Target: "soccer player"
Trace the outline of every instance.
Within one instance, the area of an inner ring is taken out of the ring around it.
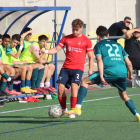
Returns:
[[[69,113],[80,115],[81,115],[81,109],[83,101],[87,93],[87,89],[89,85],[96,84],[97,84],[101,86],[107,86],[109,82],[110,83],[119,89],[118,90],[120,96],[132,113],[132,114],[136,116],[137,120],[140,121],[140,116],[136,109],[136,108],[133,102],[128,96],[126,92],[126,88],[127,84],[126,80],[127,76],[127,68],[128,68],[129,73],[128,77],[131,81],[133,79],[132,70],[133,70],[132,65],[128,57],[128,55],[122,47],[122,46],[114,41],[108,39],[109,35],[106,27],[102,26],[99,26],[96,31],[97,37],[99,41],[94,48],[94,52],[97,60],[97,64],[99,71],[94,73],[88,77],[82,79],[79,90],[78,95],[76,107],[72,110],[69,111]]]
[[[23,45],[23,41],[21,37],[19,36],[21,35],[16,34],[12,36],[12,41],[11,39],[10,45],[5,48],[6,49],[6,53],[9,61],[9,64],[13,65],[14,63],[15,65],[15,67],[20,68],[22,70],[21,77],[21,92],[24,93],[34,93],[38,91],[32,89],[29,87],[30,83],[31,75],[32,77],[33,66],[31,65],[25,65],[29,62],[25,61],[20,61],[19,56],[20,56]],[[20,42],[20,49],[17,51],[19,52],[17,52],[15,47],[19,44]]]
[[[37,83],[37,89],[38,87],[40,91],[48,93],[45,91],[47,90],[51,92],[55,93],[52,89],[48,87],[44,87],[44,81],[46,78],[49,82],[50,81],[51,75],[52,75],[54,71],[54,67],[53,64],[46,64],[46,61],[44,59],[46,56],[46,54],[40,55],[39,50],[43,48],[47,45],[47,41],[48,39],[45,35],[41,35],[40,37],[39,35],[38,42],[35,42],[30,45],[26,48],[23,49],[25,50],[21,53],[20,58],[21,61],[25,61],[26,60],[31,63],[33,62],[40,63],[40,65],[43,64],[45,68],[46,69],[42,69],[44,70],[42,73],[42,70],[39,70],[39,75],[42,75],[42,77],[41,81],[37,81],[38,85]]]
[[[81,33],[83,29],[83,21],[79,19],[76,19],[72,21],[72,34],[66,36],[62,38],[60,42],[56,47],[49,50],[42,50],[42,53],[53,54],[58,53],[66,44],[66,58],[61,70],[57,81],[58,85],[58,99],[60,104],[62,108],[63,113],[67,111],[66,100],[65,87],[68,88],[71,86],[71,95],[70,99],[71,103],[71,109],[75,108],[75,107],[77,100],[77,93],[78,87],[81,81],[82,76],[84,71],[84,65],[86,56],[86,52],[87,53],[89,60],[89,69],[88,73],[89,75],[92,74],[93,66],[93,53],[92,42],[85,36]]]

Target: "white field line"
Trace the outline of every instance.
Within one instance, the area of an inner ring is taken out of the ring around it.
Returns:
[[[50,105],[46,106],[36,107],[23,109],[15,110],[8,111],[0,112],[0,114],[8,113],[15,112],[16,112],[28,110],[35,109],[49,107],[53,105]],[[119,97],[121,96],[112,96],[114,97],[109,97],[96,99],[88,100],[82,101],[85,102],[97,101],[101,100],[110,99]],[[135,94],[131,95],[127,95],[130,96],[140,95],[140,94]],[[66,103],[69,104],[71,103]],[[60,104],[55,104],[58,105]]]

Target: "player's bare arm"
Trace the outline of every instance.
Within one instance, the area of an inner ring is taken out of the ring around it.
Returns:
[[[89,51],[91,52],[87,52],[87,53],[89,60],[89,69],[88,74],[91,75],[93,70],[94,61],[93,56],[93,51]]]
[[[101,56],[97,56],[97,64],[100,76],[101,81],[103,86],[107,86],[108,84],[105,80],[103,76],[103,67],[104,69],[102,58]]]
[[[131,38],[132,34],[135,32],[140,32],[140,29],[131,29],[133,30],[128,30],[126,34],[125,35],[125,39],[127,39],[127,40]]]
[[[133,73],[132,75],[133,71],[133,67],[131,62],[127,56],[124,60],[126,64],[128,71],[129,74],[128,77],[129,80],[133,80],[134,78],[133,77]]]
[[[58,45],[56,47],[48,50],[40,50],[41,53],[44,53],[52,55],[53,54],[57,53],[61,50],[63,49]]]
[[[22,34],[21,37],[23,40],[25,37],[25,36],[31,33],[35,33],[35,31],[31,30],[29,31],[28,31]]]
[[[132,29],[136,28],[135,27],[134,22],[133,24],[132,20],[128,20],[131,24],[132,25]]]

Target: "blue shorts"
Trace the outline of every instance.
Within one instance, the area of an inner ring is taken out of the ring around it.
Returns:
[[[57,82],[58,83],[63,83],[61,84],[65,85],[65,87],[69,89],[71,85],[71,83],[75,83],[79,85],[80,84],[83,73],[84,72],[79,69],[61,69]]]
[[[107,83],[111,83],[112,85],[116,87],[123,92],[124,91],[126,91],[127,83],[125,76],[124,78],[116,77],[105,77],[104,75],[104,78]],[[101,82],[99,72],[97,72],[93,73],[93,74],[89,76],[89,79],[96,84],[97,84],[101,87],[103,87]]]

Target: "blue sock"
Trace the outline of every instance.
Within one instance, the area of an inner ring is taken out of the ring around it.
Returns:
[[[85,97],[86,97],[87,92],[87,88],[86,88],[82,86],[81,85],[78,92],[77,103],[78,104],[82,105]]]
[[[36,87],[36,83],[38,75],[38,70],[40,69],[36,68],[35,68],[32,73],[31,84],[32,89],[34,89]]]
[[[36,83],[36,88],[39,88],[40,87],[40,83],[43,77],[44,73],[44,67],[42,70],[41,68],[38,72],[38,77]]]
[[[2,75],[2,77],[3,77],[7,80],[9,77],[6,73],[5,71]]]
[[[8,86],[8,90],[11,91],[13,90],[13,84],[9,85]],[[14,79],[14,76],[9,76],[13,79]]]
[[[30,83],[30,80],[27,80],[26,78],[25,82],[25,86],[28,87],[29,87]]]
[[[134,116],[137,112],[138,113],[136,108],[132,100],[131,99],[125,102],[126,105],[132,113]]]
[[[1,91],[4,91],[6,89],[7,83],[8,82],[4,82],[2,81],[0,88]]]
[[[21,80],[21,88],[24,88],[25,86],[25,80]]]

